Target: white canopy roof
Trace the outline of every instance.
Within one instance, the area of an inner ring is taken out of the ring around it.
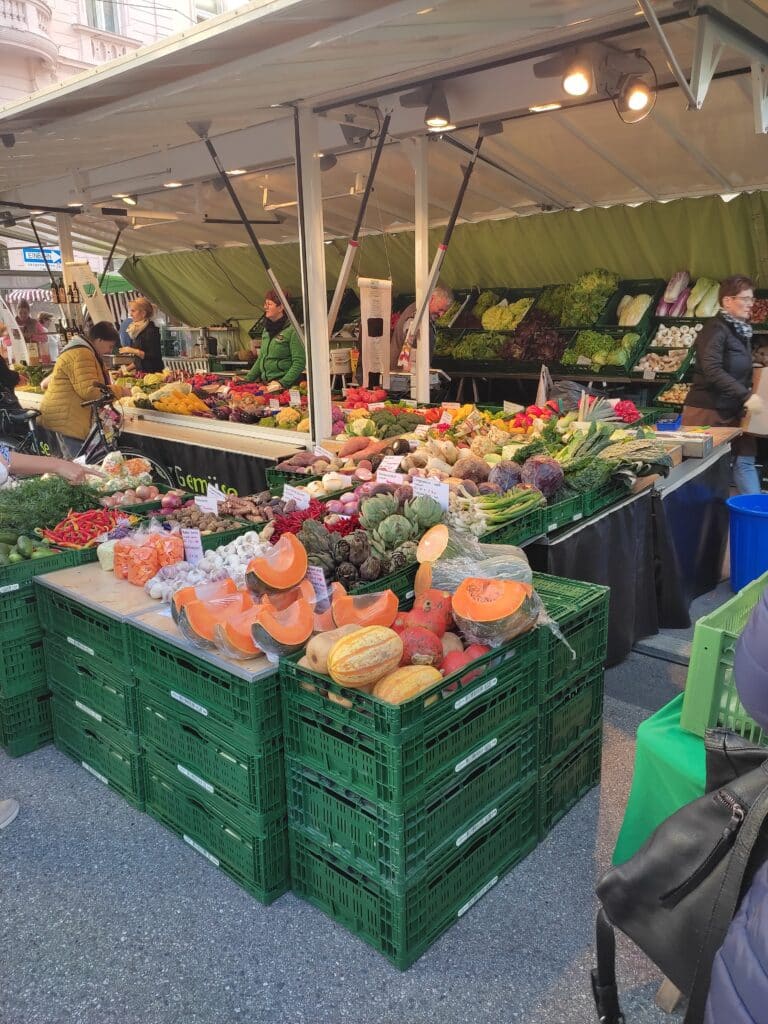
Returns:
[[[655,5],[676,56],[690,77],[704,18],[732,28],[702,110],[691,112],[668,67],[659,42],[635,4],[622,0],[518,0],[430,0],[312,0],[255,0],[249,5],[0,110],[0,135],[13,138],[13,148],[0,149],[0,201],[57,206],[84,201],[84,212],[73,217],[74,242],[106,248],[116,229],[98,206],[122,207],[116,192],[138,196],[137,219],[123,234],[118,252],[142,254],[209,244],[244,244],[247,239],[226,193],[213,187],[214,167],[189,122],[211,121],[210,134],[227,168],[248,169],[249,174],[233,179],[250,217],[272,221],[255,229],[265,243],[296,238],[296,196],[292,110],[287,105],[298,102],[324,112],[320,145],[339,159],[323,176],[327,233],[344,237],[351,229],[360,199],[353,193],[370,166],[372,142],[361,150],[344,142],[339,121],[375,128],[384,112],[392,111],[391,142],[385,148],[366,225],[368,230],[397,230],[413,225],[412,172],[406,139],[424,132],[423,108],[403,109],[398,97],[419,83],[442,78],[457,131],[430,145],[430,218],[436,224],[447,219],[478,120],[504,118],[504,133],[487,139],[461,212],[466,220],[523,215],[546,209],[639,202],[768,188],[768,138],[755,132],[752,65],[764,49],[768,65],[768,1],[726,0],[700,7],[696,18],[669,1]],[[529,114],[529,105],[565,100],[558,79],[535,79],[532,64],[565,43],[600,37],[625,50],[643,48],[661,82],[657,105],[645,122],[630,126],[621,123],[610,101],[596,99],[544,114]],[[52,236],[53,216],[36,218],[44,239]],[[183,188],[164,189],[165,181],[183,181]],[[12,231],[29,238],[23,222]]]

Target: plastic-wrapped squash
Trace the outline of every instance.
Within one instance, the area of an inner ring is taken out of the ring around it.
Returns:
[[[454,593],[452,601],[452,612],[458,628],[467,641],[496,647],[533,628],[537,623],[541,605],[532,585],[515,580],[488,578],[469,578],[462,581]]]

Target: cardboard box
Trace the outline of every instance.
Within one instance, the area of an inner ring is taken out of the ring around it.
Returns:
[[[763,401],[764,407],[760,413],[754,414],[747,413],[741,424],[743,430],[747,433],[760,436],[768,436],[768,368],[762,367],[755,367],[753,374],[753,385],[754,393],[760,395]]]

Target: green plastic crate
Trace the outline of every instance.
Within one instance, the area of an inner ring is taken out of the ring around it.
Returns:
[[[414,582],[418,566],[414,564],[386,575],[375,581],[367,583],[357,583],[352,587],[350,592],[355,594],[370,593],[376,593],[390,588],[397,596],[401,607],[408,607],[414,598]]]
[[[120,506],[120,510],[133,514],[138,514],[155,511],[161,509],[162,505],[160,499],[157,500],[137,503],[132,505],[124,505]],[[180,488],[173,488],[165,484],[158,483],[154,484],[163,495],[171,490],[177,490]],[[196,497],[192,492],[185,492],[181,500],[185,502]]]
[[[603,706],[604,672],[602,667],[595,667],[582,676],[568,683],[540,705],[539,713],[539,756],[543,764],[560,756],[601,723]]]
[[[53,725],[54,741],[57,747],[77,762],[99,781],[115,791],[140,811],[144,809],[143,772],[142,768],[143,754],[131,749],[123,742],[116,738],[116,731],[78,712],[65,697],[55,694],[53,698]]]
[[[750,583],[717,609],[696,622],[680,722],[682,728],[703,737],[707,728],[721,726],[731,729],[755,743],[768,745],[768,737],[747,713],[739,700],[733,674],[733,655],[737,642],[753,611],[768,584],[768,572]]]
[[[541,510],[543,529],[547,534],[571,525],[584,517],[583,495],[579,494],[568,499],[544,506]]]
[[[547,531],[543,520],[547,509],[543,506],[531,510],[522,515],[518,519],[489,531],[480,537],[480,542],[491,544],[502,544],[519,545],[542,535]]]
[[[71,722],[81,726],[95,729],[101,738],[132,753],[140,752],[138,733],[137,728],[129,729],[115,723],[97,711],[74,693],[58,683],[51,687],[55,698],[57,709],[63,709]]]
[[[647,309],[636,326],[623,328],[623,330],[643,334],[647,332],[659,301],[665,290],[665,281],[661,279],[629,279],[620,281],[616,290],[599,319],[597,330],[604,326],[618,326],[618,306],[621,299],[624,295],[635,296],[646,293],[652,298]]]
[[[139,697],[140,732],[142,744],[156,749],[175,765],[175,770],[206,792],[223,793],[263,814],[279,811],[285,812],[285,778],[282,735],[278,734],[256,743],[241,743],[214,734],[195,712],[170,699],[149,685],[141,683]]]
[[[682,360],[676,369],[667,371],[651,371],[635,369],[637,358],[630,373],[631,378],[648,382],[677,382],[682,381],[688,370],[693,364],[695,353],[694,347],[687,349],[649,346],[641,355],[645,355],[649,353],[660,353],[668,354],[672,352],[676,353],[680,352],[684,353]]]
[[[138,718],[136,702],[136,688],[131,673],[115,667],[103,659],[87,655],[50,634],[45,640],[45,652],[49,686],[55,691],[63,689],[95,713],[102,716],[110,723],[132,733],[138,732]]]
[[[38,689],[12,697],[0,698],[0,744],[10,757],[17,757],[30,752],[49,742],[52,738],[51,694],[46,685]]]
[[[266,819],[259,829],[250,818],[232,820],[228,813],[229,808],[207,794],[204,799],[184,790],[173,776],[168,774],[165,763],[149,754],[145,768],[147,803],[147,812],[179,836],[195,850],[233,879],[264,905],[269,905],[289,888],[287,828],[284,817],[278,813]]]
[[[568,751],[565,755],[542,766],[539,773],[539,805],[540,811],[539,834],[542,839],[570,809],[600,781],[602,741],[602,727],[597,727]]]
[[[141,629],[133,628],[130,635],[132,660],[136,676],[141,684],[148,683],[169,699],[192,711],[203,721],[241,735],[246,741],[257,742],[280,733],[282,725],[278,671],[252,679],[237,675],[223,667]]]
[[[599,585],[534,573],[533,584],[551,618],[557,623],[562,634],[573,652],[548,628],[539,626],[540,650],[538,665],[539,669],[540,699],[545,700],[558,690],[566,681],[594,666],[602,666],[606,659],[610,589]]]
[[[624,483],[619,481],[609,480],[604,484],[593,490],[585,492],[582,496],[585,517],[589,517],[617,502],[629,496],[630,492]]]
[[[502,736],[489,737],[479,748],[471,762],[460,772],[450,772],[434,779],[422,792],[422,798],[403,814],[394,813],[384,806],[358,796],[329,778],[289,760],[287,772],[289,825],[356,868],[385,885],[401,888],[425,871],[447,846],[457,849],[496,818],[500,796],[514,786],[527,784],[537,771],[537,723],[535,711]]]
[[[46,671],[44,651],[44,640],[38,628],[16,639],[6,640],[5,635],[0,646],[0,698],[8,698],[46,686]]]
[[[468,670],[463,669],[409,700],[395,706],[361,691],[340,688],[328,678],[297,665],[298,655],[281,660],[286,753],[308,767],[333,778],[339,784],[370,800],[389,805],[400,813],[419,800],[434,776],[453,771],[486,741],[537,705],[539,633],[535,630],[474,661],[472,670],[478,676],[464,687],[457,682]],[[343,696],[344,705],[328,700],[328,692]]]
[[[9,584],[13,589],[0,596],[0,629],[3,641],[18,639],[35,629],[39,629],[40,623],[37,599],[32,580],[24,584]]]
[[[128,642],[129,626],[124,620],[107,614],[39,583],[36,588],[41,627],[48,633],[57,637],[75,650],[91,657],[98,657],[110,662],[121,671],[130,671]]]
[[[266,467],[266,482],[271,494],[276,497],[282,497],[284,484],[300,486],[306,485],[307,483],[321,479],[321,475],[302,474],[298,473],[280,471],[275,467]]]
[[[535,848],[537,837],[537,797],[535,784],[517,788],[499,809],[492,823],[457,849],[449,848],[425,874],[402,891],[397,891],[353,867],[306,836],[290,829],[292,889],[296,894],[316,906],[376,949],[401,970],[407,969],[454,923],[466,913],[513,867]]]

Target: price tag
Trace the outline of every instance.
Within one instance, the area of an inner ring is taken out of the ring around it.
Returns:
[[[223,491],[217,486],[209,483],[207,490],[207,498],[216,504],[224,502],[227,498]]]
[[[311,496],[307,492],[289,484],[284,484],[282,497],[284,501],[294,501],[298,510],[303,510],[308,508],[311,500]]]
[[[403,483],[405,478],[403,474],[386,470],[379,468],[376,473],[376,480],[380,483],[393,484],[397,486]]]
[[[457,410],[461,408],[461,404],[456,402],[441,402],[441,408],[449,410]]]
[[[398,455],[393,455],[389,456],[383,457],[378,467],[379,471],[384,471],[390,473],[396,473],[399,471],[402,457]]]
[[[643,369],[643,380],[647,381],[651,381],[655,380],[656,375],[656,371],[649,369]]]
[[[289,390],[289,402],[291,406],[301,406],[301,395],[299,391],[291,389],[293,390]]]
[[[429,477],[414,477],[412,481],[412,485],[414,496],[426,496],[434,499],[444,511],[447,511],[449,506],[449,489],[448,484]]]
[[[524,411],[524,407],[516,403],[505,401],[503,403],[503,413],[514,414]]]
[[[276,411],[274,412],[280,411],[280,403],[278,399],[269,399],[269,407],[270,411]]]
[[[332,453],[323,447],[316,444],[313,449],[313,454],[318,458],[324,458],[329,460],[327,461],[332,461],[334,457],[333,453]]]
[[[381,402],[376,403],[370,403],[368,406],[368,412],[373,411],[385,408],[385,403]]]
[[[413,408],[417,408],[418,404],[416,400],[410,399],[402,399],[402,405],[408,407]]]
[[[418,439],[423,439],[427,437],[430,428],[428,424],[421,424],[415,427],[414,434]]]
[[[196,565],[201,561],[204,556],[200,530],[195,528],[182,528],[181,533],[185,555],[185,560],[192,565]]]
[[[451,425],[453,421],[453,418],[450,412],[446,410],[441,416],[438,424],[444,424]]]
[[[218,501],[207,494],[204,496],[195,496],[194,501],[200,511],[206,513],[217,514],[218,510]]]
[[[307,572],[307,576],[314,589],[317,600],[320,604],[328,602],[328,591],[325,576],[322,568],[315,566],[309,566]]]

